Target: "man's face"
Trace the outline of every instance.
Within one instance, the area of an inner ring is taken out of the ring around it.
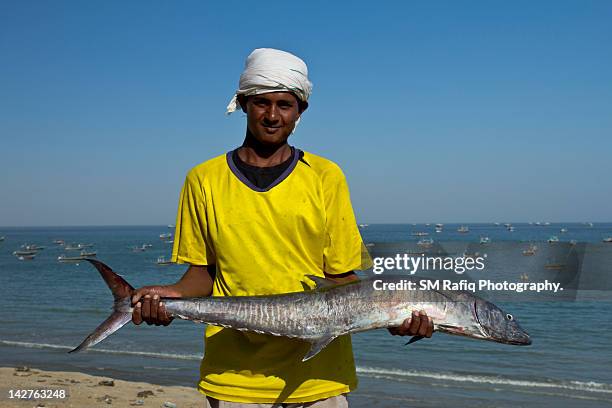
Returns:
[[[295,127],[296,122],[300,116],[301,110],[298,100],[292,93],[286,92],[273,92],[258,95],[254,95],[242,100],[243,111],[247,114],[247,125],[250,132],[256,140],[265,145],[284,144]]]

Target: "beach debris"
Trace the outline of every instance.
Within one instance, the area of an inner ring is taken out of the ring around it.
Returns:
[[[136,400],[133,402],[129,404],[132,406],[140,406],[144,405],[144,400],[140,399]]]
[[[16,367],[15,370],[17,372],[29,372],[32,370],[27,366],[19,366],[21,367]]]
[[[111,386],[111,387],[115,385],[113,380],[103,380],[99,382],[98,385],[105,386]]]
[[[96,398],[97,401],[100,402],[104,402],[107,404],[112,404],[112,399],[113,397],[109,395],[105,394],[104,396]]]
[[[145,398],[149,396],[154,396],[154,394],[153,392],[149,390],[145,390],[137,393],[137,397],[141,398]]]
[[[165,391],[161,388],[159,388],[155,391],[159,392],[163,392]]]
[[[176,408],[177,406],[176,404],[168,401],[167,401],[162,404],[162,408]]]

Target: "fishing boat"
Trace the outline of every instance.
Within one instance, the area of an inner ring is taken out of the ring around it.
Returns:
[[[22,261],[27,260],[32,260],[34,259],[36,255],[34,254],[30,255],[26,255],[18,256],[17,258]]]
[[[457,232],[462,233],[468,233],[469,231],[469,227],[465,225],[461,225],[457,230]]]
[[[554,236],[549,237],[549,238],[547,242],[550,243],[555,243],[559,242],[559,238],[558,237],[553,235]]]
[[[72,257],[64,255],[61,255],[57,257],[58,262],[66,263],[75,262],[79,262],[84,260],[88,257],[82,256],[74,256]]]
[[[538,248],[535,244],[531,244],[528,248],[522,251],[522,254],[525,256],[532,256],[536,253]]]
[[[21,256],[25,257],[38,254],[36,250],[16,250],[18,251],[14,251],[13,254],[14,256],[21,257]]]
[[[173,262],[169,260],[166,260],[165,257],[161,256],[157,258],[156,264],[159,265],[168,265],[173,264]]]
[[[21,246],[21,249],[25,251],[37,251],[45,249],[45,247],[39,246],[35,244],[25,244]]]
[[[421,238],[417,243],[418,246],[429,247],[432,245],[433,245],[434,241],[432,238]]]
[[[558,270],[562,269],[567,265],[560,263],[550,263],[548,264],[544,265],[545,269],[554,270]]]
[[[612,243],[612,237],[607,237],[603,239],[603,242],[606,243]]]
[[[489,244],[491,241],[490,237],[486,236],[481,236],[480,239],[480,244],[483,245]]]

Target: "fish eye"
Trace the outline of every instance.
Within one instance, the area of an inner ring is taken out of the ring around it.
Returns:
[[[509,321],[512,321],[513,320],[513,316],[511,314],[507,314],[506,317]]]

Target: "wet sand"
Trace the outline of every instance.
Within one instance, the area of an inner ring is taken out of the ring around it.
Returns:
[[[134,406],[172,408],[195,407],[202,408],[204,404],[204,397],[195,388],[176,386],[163,386],[140,382],[127,381],[89,375],[77,372],[48,371],[25,367],[0,367],[1,387],[0,406],[4,408],[23,407],[43,407],[48,408],[79,407],[129,407]],[[27,399],[11,398],[11,389],[14,397],[19,389],[29,394],[31,390],[39,390],[38,398]],[[64,391],[67,396],[62,399],[58,398]],[[43,398],[42,393],[46,394],[54,398]]]

